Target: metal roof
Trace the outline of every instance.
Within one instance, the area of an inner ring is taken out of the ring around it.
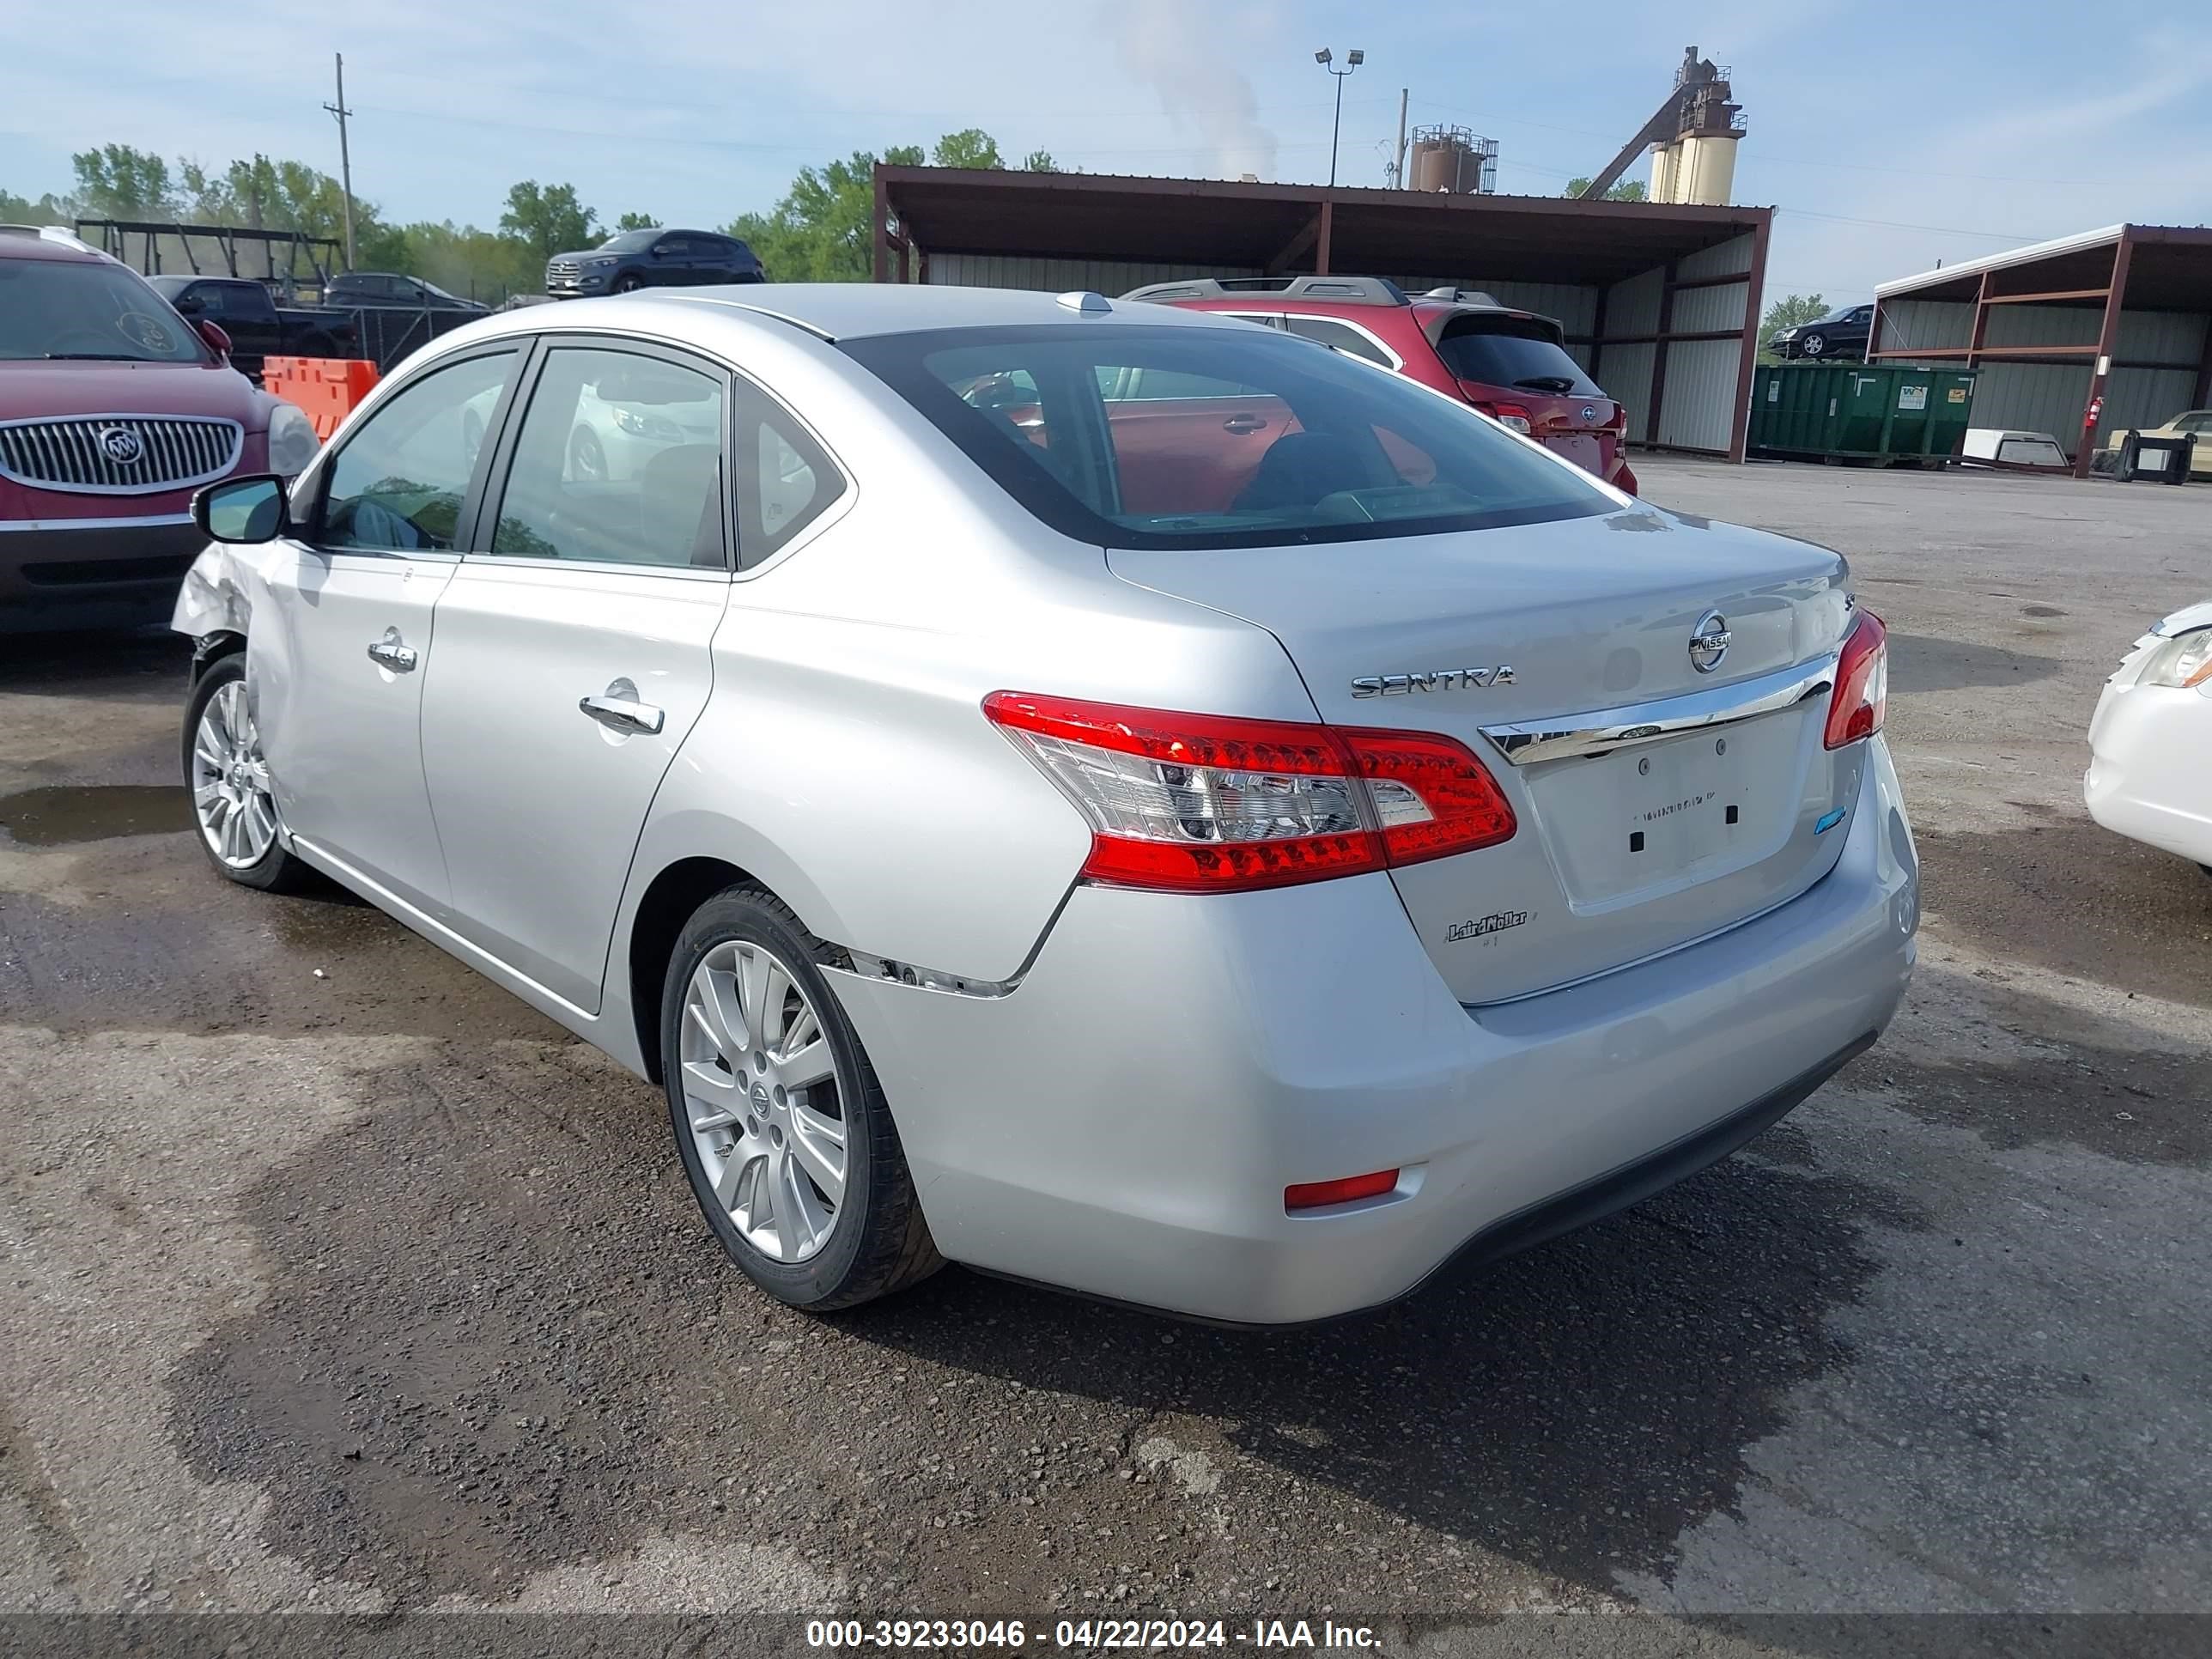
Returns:
[[[2039,264],[2035,288],[2050,292],[2086,291],[2106,284],[2112,267],[2112,250],[2125,234],[2133,244],[2125,303],[2133,309],[2212,310],[2212,228],[2115,224],[1929,270],[1877,285],[1875,293],[1880,301],[1902,298],[1972,301],[1985,272]],[[2051,301],[2100,307],[2101,298]]]
[[[1015,254],[1028,257],[1268,268],[1310,252],[1320,207],[1329,208],[1329,267],[1333,271],[1426,273],[1570,284],[1613,283],[1759,228],[1771,220],[1771,208],[1686,205],[1116,175],[878,166],[876,185],[905,232],[927,252]]]

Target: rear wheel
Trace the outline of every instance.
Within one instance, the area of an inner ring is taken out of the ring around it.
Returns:
[[[217,869],[230,880],[265,891],[295,891],[315,880],[313,870],[288,852],[281,843],[273,789],[246,683],[243,652],[221,657],[203,672],[189,701],[183,733],[182,763],[201,844]]]
[[[781,1301],[819,1312],[852,1306],[915,1283],[943,1265],[927,1231],[886,1102],[865,1051],[818,964],[824,947],[779,900],[757,889],[730,888],[700,908],[678,939],[664,987],[661,1048],[672,1127],[684,1168],[711,1229],[747,1276]]]

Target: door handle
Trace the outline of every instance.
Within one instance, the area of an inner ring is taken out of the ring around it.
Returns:
[[[371,660],[396,674],[412,672],[417,665],[418,656],[415,649],[404,644],[396,628],[388,628],[381,639],[368,644],[366,653]]]
[[[625,734],[655,735],[663,730],[666,715],[661,708],[639,702],[635,686],[626,679],[617,679],[600,696],[587,695],[579,699],[580,711],[610,729]]]
[[[1225,431],[1240,434],[1254,433],[1264,429],[1268,422],[1262,417],[1253,416],[1232,416],[1224,421],[1223,427]]]

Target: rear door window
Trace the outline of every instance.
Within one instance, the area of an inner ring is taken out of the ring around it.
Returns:
[[[726,543],[722,450],[726,376],[641,354],[594,347],[558,346],[547,352],[524,412],[489,550],[495,556],[642,565],[724,568]]]
[[[1362,539],[1610,513],[1615,503],[1579,475],[1524,447],[1474,414],[1397,375],[1380,374],[1339,353],[1251,330],[1132,325],[947,330],[869,337],[841,343],[955,441],[997,484],[1047,524],[1084,540],[1115,547],[1195,548]]]
[[[1339,319],[1292,315],[1285,319],[1288,331],[1389,369],[1398,366],[1393,356],[1361,331]]]

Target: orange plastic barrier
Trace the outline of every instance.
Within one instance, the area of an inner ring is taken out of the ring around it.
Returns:
[[[371,362],[270,356],[264,361],[263,389],[298,406],[309,416],[319,439],[328,441],[343,418],[380,380],[379,370]]]

